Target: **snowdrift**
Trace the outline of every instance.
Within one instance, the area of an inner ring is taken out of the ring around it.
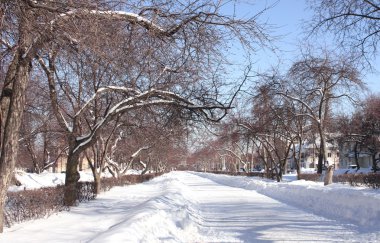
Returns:
[[[218,175],[203,173],[195,173],[198,175],[224,185],[242,188],[249,190],[253,190],[282,202],[327,218],[339,220],[352,223],[358,225],[365,226],[369,229],[380,229],[379,221],[380,215],[380,192],[377,190],[359,187],[351,187],[346,185],[332,184],[324,187],[323,182],[315,182],[300,180],[301,181],[283,182],[278,183],[268,180],[249,177]]]

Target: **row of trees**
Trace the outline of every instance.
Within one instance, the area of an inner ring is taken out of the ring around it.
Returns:
[[[200,162],[201,168],[236,171],[242,167],[247,171],[252,169],[265,168],[268,176],[276,177],[279,182],[287,169],[287,165],[290,159],[295,160],[296,170],[300,174],[302,155],[300,151],[301,146],[307,142],[318,141],[317,147],[318,159],[317,172],[321,174],[323,167],[328,159],[326,145],[328,140],[332,139],[337,140],[341,144],[355,141],[358,148],[355,153],[357,157],[361,150],[370,151],[372,155],[374,171],[378,169],[376,165],[377,154],[380,150],[380,123],[378,117],[380,109],[380,97],[372,95],[360,103],[359,98],[365,87],[356,68],[344,59],[332,59],[329,55],[321,58],[308,55],[302,60],[295,62],[284,75],[277,71],[261,76],[257,86],[251,89],[248,96],[249,103],[242,105],[250,109],[238,112],[218,130],[219,135],[216,139],[209,142],[205,147],[194,154],[193,162]],[[337,109],[353,105],[357,108],[351,116]]]
[[[3,209],[7,191],[16,163],[20,140],[22,145],[21,151],[27,151],[33,162],[35,171],[40,171],[51,164],[60,153],[65,153],[67,158],[64,202],[68,207],[76,203],[76,185],[79,179],[78,166],[82,157],[86,157],[91,165],[95,179],[99,182],[99,173],[106,168],[115,175],[124,172],[138,157],[143,158],[140,164],[147,168],[147,163],[155,161],[157,167],[163,167],[169,153],[181,151],[184,147],[181,142],[186,133],[185,128],[191,122],[218,121],[226,115],[234,95],[219,92],[227,83],[223,78],[228,62],[225,57],[230,43],[238,41],[250,52],[256,45],[265,45],[268,40],[264,26],[258,23],[259,14],[247,19],[239,19],[232,15],[223,14],[221,10],[225,3],[221,1],[175,1],[161,0],[147,1],[99,0],[93,1],[5,0],[0,2],[1,58],[2,91],[0,98],[0,233],[3,228]]]
[[[326,139],[328,133],[338,133],[340,142],[356,142],[358,148],[364,148],[372,152],[375,171],[375,157],[378,150],[379,126],[375,117],[379,108],[376,101],[378,96],[364,97],[365,101],[354,111],[354,115],[343,115],[337,111],[349,103],[359,105],[359,94],[363,91],[364,84],[359,75],[361,71],[372,70],[373,57],[376,57],[379,38],[379,15],[380,3],[366,0],[330,1],[309,1],[308,5],[315,15],[307,22],[307,31],[308,41],[326,33],[331,33],[337,46],[336,50],[344,55],[333,52],[328,55],[324,53],[316,55],[307,54],[293,64],[287,72],[283,73],[277,70],[261,76],[260,82],[251,90],[247,91],[251,103],[242,105],[250,109],[238,112],[223,128],[219,128],[220,137],[193,154],[192,162],[199,162],[210,169],[216,168],[205,162],[212,160],[206,158],[214,157],[223,162],[223,168],[227,158],[233,169],[238,169],[237,163],[243,161],[251,161],[251,166],[255,160],[265,165],[270,175],[273,171],[280,181],[288,156],[293,156],[294,161],[300,161],[301,153],[293,153],[305,139],[315,140],[316,135],[320,138],[319,148],[318,173],[322,173],[322,166],[326,158]],[[214,146],[223,148],[215,150]],[[220,149],[227,153],[219,153]],[[299,162],[297,168],[299,173]]]

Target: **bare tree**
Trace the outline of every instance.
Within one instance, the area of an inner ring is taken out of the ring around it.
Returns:
[[[344,1],[336,0],[314,0],[309,2],[311,8],[314,12],[314,16],[311,22],[311,32],[315,34],[319,32],[325,34],[326,30],[332,33],[336,38],[338,45],[346,51],[350,52],[358,50],[360,56],[364,57],[367,61],[369,57],[376,56],[378,44],[380,39],[380,6],[379,2],[370,0],[348,0]]]
[[[367,98],[364,103],[363,112],[362,110],[364,119],[362,124],[365,136],[365,140],[364,143],[372,155],[372,168],[374,172],[380,170],[379,165],[380,160],[378,156],[380,148],[380,124],[379,120],[380,112],[380,97],[374,95]]]
[[[342,144],[353,143],[353,153],[357,167],[357,169],[360,169],[359,159],[359,155],[362,150],[370,153],[372,157],[372,167],[373,171],[379,170],[378,159],[379,161],[378,154],[380,147],[380,128],[378,120],[380,103],[380,100],[378,96],[374,95],[367,97],[351,116],[342,116],[338,117],[336,126],[341,135],[339,139]]]
[[[202,20],[202,15],[190,13],[191,18],[187,18],[170,29],[170,34],[162,28],[158,34],[146,36],[143,31],[138,40],[136,36],[132,36],[132,43],[144,40],[143,47],[137,50],[146,52],[145,56],[136,58],[148,63],[144,65],[137,63],[137,74],[134,69],[132,74],[128,72],[126,74],[132,76],[127,80],[119,80],[119,77],[115,77],[115,81],[119,86],[95,86],[94,93],[87,101],[80,100],[81,94],[77,93],[76,97],[68,98],[74,113],[70,116],[72,120],[69,126],[59,109],[58,100],[53,96],[57,93],[55,77],[62,80],[66,79],[66,83],[71,82],[66,78],[71,77],[72,73],[67,73],[61,78],[57,72],[53,53],[48,56],[49,66],[45,64],[43,58],[39,59],[40,63],[47,75],[54,109],[60,124],[65,125],[68,133],[69,153],[66,174],[66,188],[65,201],[67,205],[71,205],[75,202],[76,194],[76,183],[79,178],[77,171],[78,159],[83,150],[95,142],[99,132],[103,126],[117,117],[133,110],[159,106],[172,108],[186,115],[208,120],[220,120],[229,108],[217,100],[218,94],[218,83],[212,82],[210,87],[214,92],[205,89],[208,85],[203,82],[204,76],[198,71],[210,66],[210,62],[204,62],[204,53],[212,54],[214,48],[208,47],[207,41],[213,43],[216,39],[205,38],[204,33],[213,34],[213,27],[208,32],[205,28],[200,32],[194,32],[191,41],[185,45],[168,46],[162,38],[170,38],[180,30],[194,27],[192,23],[201,22],[206,25],[220,25],[224,23],[231,27],[232,22],[227,24],[223,18],[217,17],[216,21],[224,21],[208,23],[208,18],[214,15],[206,14],[207,19]],[[94,121],[86,121],[89,114],[90,107],[95,106],[99,98],[113,94],[113,98],[109,99],[104,111],[96,117]],[[177,61],[173,68],[168,68],[165,64],[162,69],[150,69],[151,65],[157,67],[161,63],[165,63],[168,56],[174,57]],[[79,89],[75,89],[76,92],[81,92],[86,84],[82,82],[87,78],[81,78],[82,74],[78,72],[79,80]],[[206,43],[203,47],[191,48],[192,44]],[[70,92],[61,91],[69,97],[74,90],[71,86]],[[184,86],[179,86],[184,82],[188,83],[192,83],[192,87]],[[176,37],[185,39],[189,38],[186,33],[184,36],[177,35]],[[151,31],[152,25],[145,26],[145,21],[143,27]],[[194,57],[192,51],[199,54]],[[222,110],[223,114],[218,114],[218,110]],[[166,51],[165,56],[160,52]],[[159,27],[154,25],[155,31]],[[188,53],[189,46],[192,52]],[[184,50],[178,53],[179,48]],[[88,128],[84,129],[84,123]],[[185,60],[191,58],[190,62]],[[165,73],[175,73],[170,75]]]
[[[263,77],[263,84],[256,87],[256,94],[251,99],[253,103],[251,114],[245,116],[237,120],[237,124],[244,130],[247,135],[258,148],[262,148],[258,152],[265,164],[267,173],[271,178],[273,171],[278,181],[281,181],[283,173],[286,173],[286,167],[291,149],[295,139],[293,117],[287,100],[283,100],[280,96],[276,96],[276,91],[267,84],[273,81],[271,76]]]
[[[16,165],[17,166],[28,169],[36,173],[39,173],[47,169],[51,168],[55,169],[57,158],[59,156],[60,152],[65,146],[62,142],[63,135],[56,121],[50,105],[49,92],[46,91],[45,84],[43,80],[43,75],[41,78],[41,73],[36,72],[32,75],[30,83],[27,88],[26,103],[20,133],[20,145],[19,158]]]
[[[288,75],[290,81],[296,84],[297,89],[291,90],[282,89],[278,94],[290,100],[297,102],[303,106],[306,112],[297,114],[299,116],[306,116],[317,126],[317,130],[320,138],[320,150],[318,164],[318,173],[322,173],[322,168],[324,161],[327,161],[326,146],[326,133],[327,123],[331,115],[332,106],[334,101],[345,98],[349,101],[355,101],[356,88],[363,88],[363,84],[359,77],[359,74],[355,67],[342,59],[334,60],[327,56],[324,58],[310,56],[302,60],[294,63],[290,70]]]
[[[99,139],[90,147],[84,152],[87,161],[91,169],[94,178],[95,188],[95,193],[99,195],[101,188],[101,176],[106,166],[107,159],[112,156],[116,148],[118,141],[120,138],[120,133],[118,137],[115,131],[117,130],[118,124],[116,121],[115,123],[107,125],[107,133],[103,132],[99,134]]]
[[[183,120],[176,118],[176,113],[167,112],[163,113],[156,110],[149,109],[135,115],[135,120],[131,120],[131,116],[128,116],[128,121],[122,121],[117,133],[116,139],[111,148],[110,152],[107,156],[107,168],[115,177],[123,174],[134,166],[142,168],[142,173],[145,173],[149,170],[156,170],[166,164],[172,162],[172,166],[175,167],[176,163],[169,160],[171,156],[186,156],[186,153],[183,154],[183,147],[187,127],[185,125]]]

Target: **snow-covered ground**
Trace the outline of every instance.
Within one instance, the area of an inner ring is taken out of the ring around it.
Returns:
[[[338,169],[334,171],[335,176],[336,175],[347,174],[367,174],[373,172],[372,168],[360,168],[359,170],[355,169]]]
[[[126,187],[116,187],[101,195],[97,199],[72,208],[70,212],[61,212],[48,218],[22,223],[6,229],[4,234],[0,235],[0,242],[131,242],[305,242],[377,242],[380,237],[380,216],[379,218],[380,193],[374,190],[336,185],[324,187],[319,183],[300,181],[278,183],[254,178],[219,175],[189,172],[172,172],[145,183]]]

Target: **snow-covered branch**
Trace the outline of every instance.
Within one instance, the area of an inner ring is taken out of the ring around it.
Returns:
[[[323,100],[325,101],[329,99],[336,99],[343,98],[343,97],[347,98],[352,102],[355,104],[356,104],[359,102],[356,100],[350,95],[346,93],[342,93],[344,94],[337,95],[333,95],[326,98]]]
[[[318,87],[319,88],[307,89],[306,91],[311,94],[314,93],[318,93],[321,97],[323,95],[323,91],[322,88]]]
[[[8,49],[12,50],[14,48],[7,40],[0,38],[0,43],[6,47]]]
[[[78,117],[88,106],[91,102],[95,100],[96,98],[97,97],[103,93],[110,91],[119,91],[128,94],[128,93],[137,94],[138,91],[130,88],[115,86],[105,86],[107,87],[102,87],[97,90],[90,99],[87,100],[87,101],[81,108],[74,116],[74,117]]]
[[[136,151],[136,152],[131,155],[131,160],[132,160],[141,154],[141,152],[147,150],[151,148],[151,146],[145,146],[140,148]]]
[[[232,155],[238,159],[239,159],[240,162],[242,162],[242,160],[240,156],[232,150],[227,148],[222,148],[224,149],[220,149],[220,150],[228,152]]]
[[[160,26],[154,23],[150,20],[144,17],[137,14],[131,12],[121,11],[104,11],[98,10],[78,9],[74,9],[61,14],[56,18],[50,22],[52,29],[56,23],[61,20],[67,19],[73,16],[84,15],[92,15],[106,18],[116,20],[121,20],[126,21],[131,23],[135,23],[143,27],[148,30],[160,34],[167,35],[170,33]]]
[[[116,104],[92,127],[91,132],[84,136],[79,137],[76,139],[78,142],[78,146],[74,150],[74,152],[92,142],[94,137],[98,132],[103,125],[107,123],[108,120],[117,115],[127,111],[149,106],[164,106],[171,105],[181,107],[185,109],[192,110],[200,111],[203,115],[207,116],[203,110],[210,109],[226,109],[225,107],[216,105],[206,106],[208,105],[196,105],[190,101],[174,93],[166,91],[152,89],[147,91],[143,92],[134,91],[136,95],[128,97]],[[108,90],[115,90],[115,87],[103,89],[104,92]],[[128,89],[119,88],[119,90],[132,92],[132,90]],[[88,102],[84,105],[88,107]],[[82,113],[82,111],[76,114],[78,115]],[[90,99],[91,101],[94,99]]]

